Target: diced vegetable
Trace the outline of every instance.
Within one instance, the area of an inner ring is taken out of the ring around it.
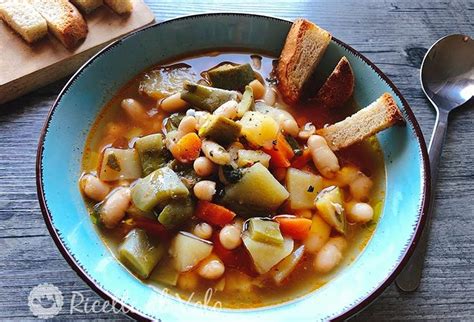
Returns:
[[[191,270],[194,267],[202,260],[211,254],[213,247],[212,242],[199,238],[196,236],[186,232],[180,231],[172,241],[169,252],[173,259],[174,268],[179,272],[183,272]]]
[[[278,263],[284,258],[288,256],[293,250],[294,242],[291,238],[285,237],[283,243],[279,245],[272,244],[256,241],[251,238],[248,234],[244,233],[242,237],[243,242],[249,253],[252,258],[255,268],[259,274],[263,274],[268,272],[272,267]]]
[[[261,113],[257,112],[250,111],[245,113],[240,121],[239,121],[242,126],[242,136],[249,142],[257,147],[262,146],[270,147],[273,141],[277,138],[279,127],[277,123],[270,117]]]
[[[346,230],[346,219],[343,206],[343,192],[339,187],[335,186],[331,186],[324,189],[316,196],[315,205],[318,211],[321,216],[327,223],[333,227],[339,232],[344,234]]]
[[[152,134],[138,139],[135,143],[135,148],[138,152],[141,164],[142,170],[143,175],[146,176],[155,170],[160,168],[164,166],[168,161],[166,155],[163,151],[164,146],[163,137],[161,134]]]
[[[189,164],[181,163],[175,160],[174,160],[169,163],[169,167],[171,167],[176,173],[180,178],[183,183],[188,189],[192,189],[196,183],[200,181],[202,178],[198,176],[194,169],[192,164]]]
[[[310,230],[312,224],[312,220],[310,219],[291,216],[277,216],[273,218],[280,224],[280,229],[283,234],[291,237],[297,240],[302,240],[306,238]]]
[[[162,67],[151,71],[145,74],[145,75],[139,86],[139,92],[157,100],[171,95],[181,90],[185,81],[191,81],[189,82],[197,81],[198,77],[194,72],[190,66],[182,64],[181,65],[175,66]]]
[[[295,156],[301,156],[303,153],[303,149],[293,136],[289,135],[286,135],[285,138],[288,143],[291,147],[293,151]]]
[[[233,90],[241,90],[253,80],[256,78],[253,70],[250,64],[235,65],[229,64],[223,64],[219,66],[208,71],[207,70],[207,74],[212,86],[224,89]]]
[[[270,148],[264,148],[263,151],[271,156],[270,163],[271,167],[279,167],[286,168],[291,165],[290,161],[295,156],[293,150],[286,140],[283,134],[279,133],[277,137],[276,141],[273,142]]]
[[[150,211],[156,206],[163,202],[167,202],[172,199],[177,199],[186,197],[190,194],[188,190],[174,171],[167,167],[163,167],[154,171],[146,177],[139,180],[131,189],[132,197],[133,202],[137,208],[145,212]]]
[[[121,262],[128,268],[141,278],[146,279],[162,257],[164,253],[164,249],[163,245],[153,245],[151,244],[145,231],[141,229],[134,229],[129,232],[120,246],[119,246],[118,251]]]
[[[289,168],[286,177],[286,187],[289,192],[289,204],[292,210],[307,209],[315,208],[314,201],[317,195],[323,188],[323,181],[322,177],[300,170],[293,168]]]
[[[246,86],[241,100],[237,106],[237,115],[238,117],[242,117],[246,112],[253,110],[255,104],[254,99],[252,87],[248,86]]]
[[[271,156],[266,153],[262,151],[258,150],[246,150],[242,149],[237,152],[238,155],[237,164],[240,167],[248,167],[258,162],[265,166],[267,169],[269,166]]]
[[[164,133],[167,133],[178,129],[179,125],[182,120],[186,115],[181,113],[175,113],[171,115],[163,120],[163,125],[164,129],[166,132]]]
[[[200,137],[195,133],[188,133],[178,140],[175,144],[171,146],[170,150],[173,156],[179,161],[183,163],[188,163],[193,161],[199,157],[200,152],[202,143]]]
[[[329,239],[332,227],[324,221],[319,215],[313,215],[312,222],[311,226],[310,231],[304,241],[305,251],[309,253],[315,253],[319,251],[327,241]]]
[[[127,209],[126,213],[132,218],[141,218],[156,219],[156,217],[153,212],[145,212],[139,209],[133,204],[132,203],[128,209]]]
[[[225,145],[229,144],[233,142],[240,136],[241,130],[241,125],[226,117],[219,115],[211,115],[206,121],[199,129],[199,136],[202,138],[209,138],[214,141],[220,144]]]
[[[165,228],[170,229],[176,228],[191,218],[194,212],[194,204],[190,197],[186,198],[173,200],[164,207],[157,217],[158,220]]]
[[[274,280],[277,284],[281,284],[294,270],[303,257],[305,249],[303,245],[296,249],[296,250],[284,259],[277,265],[275,267],[270,273]]]
[[[279,125],[280,125],[286,120],[292,120],[296,121],[293,116],[289,112],[282,109],[271,106],[259,101],[260,102],[255,102],[255,106],[254,107],[255,111],[259,112],[270,117],[275,120],[275,122]]]
[[[202,85],[188,82],[184,83],[184,90],[181,94],[181,99],[186,101],[193,106],[199,109],[207,111],[212,113],[220,106],[226,102],[232,100],[237,100],[237,92],[220,89]]]
[[[275,210],[287,199],[289,195],[288,191],[284,188],[262,164],[257,163],[244,171],[244,174],[240,181],[225,188],[225,193],[222,202],[230,208],[242,215],[253,216],[260,214],[267,215]]]
[[[234,169],[231,165],[225,165],[219,168],[219,178],[222,183],[226,184],[235,183],[239,181],[242,177],[243,173],[242,169],[236,168],[238,169]]]
[[[310,160],[311,162],[312,158],[311,152],[308,148],[304,148],[300,156],[297,156],[292,160],[291,165],[292,168],[301,169],[307,165]]]
[[[274,221],[269,218],[252,218],[248,220],[247,225],[248,225],[247,229],[249,237],[256,241],[278,245],[281,245],[283,242],[283,237],[280,231],[279,223]]]
[[[162,261],[161,261],[159,265],[155,268],[148,279],[148,281],[153,282],[158,282],[158,283],[172,286],[176,286],[179,276],[179,272],[173,268],[172,261],[168,258]]]
[[[122,179],[127,180],[140,178],[142,173],[141,165],[138,154],[135,149],[127,149],[107,148],[104,152],[99,178],[103,181],[114,181]]]
[[[222,227],[232,222],[233,218],[237,215],[235,213],[222,206],[206,201],[199,200],[195,212],[195,216],[210,224]]]
[[[220,165],[226,165],[230,163],[231,159],[230,153],[226,151],[223,147],[215,142],[208,140],[204,140],[202,144],[202,151],[207,158],[213,162]]]

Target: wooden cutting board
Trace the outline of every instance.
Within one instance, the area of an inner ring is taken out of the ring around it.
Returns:
[[[106,6],[102,6],[90,14],[84,16],[88,24],[89,32],[84,42],[73,50],[68,50],[57,40],[51,34],[47,37],[32,45],[28,44],[18,35],[0,20],[0,104],[6,102],[33,90],[55,81],[75,71],[90,57],[110,42],[124,35],[154,22],[154,15],[142,0],[134,0],[134,9],[130,15],[124,16],[118,15]]]

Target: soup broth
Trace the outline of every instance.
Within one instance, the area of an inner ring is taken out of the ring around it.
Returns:
[[[229,266],[224,259],[225,272],[218,279],[203,278],[199,273],[199,265],[168,278],[163,278],[162,265],[173,266],[174,257],[169,254],[172,241],[178,231],[193,232],[195,225],[204,221],[194,216],[175,229],[171,229],[164,238],[161,234],[155,235],[144,227],[152,244],[156,241],[161,245],[164,254],[148,278],[139,279],[154,287],[169,289],[170,293],[187,300],[192,296],[192,301],[204,301],[206,292],[212,288],[212,295],[208,304],[213,305],[218,301],[223,307],[234,308],[253,308],[282,303],[305,295],[319,288],[353,262],[364,248],[374,232],[383,203],[385,180],[383,157],[378,141],[375,137],[336,153],[341,169],[348,166],[355,167],[372,181],[373,186],[364,202],[370,204],[374,212],[373,219],[365,223],[348,222],[344,237],[347,244],[341,261],[338,266],[325,274],[314,270],[314,263],[317,253],[305,253],[294,269],[281,283],[276,283],[271,277],[276,268],[267,273],[260,274],[256,271],[252,257],[243,243],[234,250],[226,250],[216,255],[225,254],[238,260]],[[266,56],[256,56],[249,53],[206,53],[196,56],[155,66],[139,74],[122,88],[117,93],[103,109],[91,129],[85,147],[83,159],[83,173],[99,177],[105,149],[112,147],[120,149],[133,149],[138,138],[163,131],[163,122],[171,115],[158,107],[157,99],[153,99],[139,92],[140,83],[146,74],[160,66],[177,66],[184,63],[199,78],[202,73],[211,69],[222,62],[230,62],[234,64],[245,64],[250,63],[262,82],[269,86],[274,82],[272,72],[275,58]],[[328,110],[310,103],[293,106],[286,105],[276,92],[276,101],[273,107],[288,111],[297,121],[298,126],[302,127],[307,123],[311,123],[317,128],[339,121],[352,114],[357,108],[355,102],[351,101],[345,105],[336,109]],[[126,223],[135,218],[128,213],[112,229],[99,224],[97,230],[107,247],[120,259],[119,246],[135,224]],[[126,113],[121,105],[122,101],[130,98],[138,102],[145,112],[147,120],[139,122]],[[285,214],[308,217],[308,212],[291,210],[285,202],[274,214]],[[106,182],[112,188],[134,186],[135,180],[123,179]],[[350,186],[340,186],[346,202],[350,202],[351,196]],[[301,170],[320,175],[310,160]],[[210,240],[216,243],[221,226],[211,225],[213,230]],[[90,206],[91,215],[95,212],[97,202],[85,197],[86,203]],[[335,183],[329,178],[322,178],[323,186],[328,187]],[[305,244],[304,240],[294,239],[294,250]],[[309,209],[309,219],[318,214],[315,209]],[[341,236],[340,232],[332,228],[331,237]],[[304,140],[297,139],[301,146],[305,146]],[[285,187],[285,179],[277,178]],[[278,177],[270,164],[274,176]],[[146,222],[157,219],[146,218]],[[257,183],[254,189],[260,189]]]

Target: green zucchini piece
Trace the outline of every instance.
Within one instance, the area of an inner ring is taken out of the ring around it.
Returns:
[[[126,235],[124,240],[118,249],[120,261],[128,268],[139,277],[143,279],[147,279],[151,272],[161,259],[164,253],[164,248],[162,244],[154,245],[150,242],[145,231],[141,229],[134,229]]]
[[[330,225],[336,229],[339,233],[345,234],[347,225],[346,221],[345,212],[343,206],[344,197],[343,196],[343,191],[339,187],[335,186],[331,186],[322,190],[317,196],[315,201],[315,205],[321,217]]]
[[[225,205],[243,216],[262,214],[267,215],[274,212],[289,196],[288,192],[261,163],[257,163],[252,166],[244,170],[243,176],[237,183],[226,186],[224,196],[222,201]]]
[[[146,177],[141,179],[132,187],[131,192],[133,202],[138,209],[147,212],[151,210],[161,203],[167,202],[172,199],[178,199],[186,197],[189,195],[189,191],[182,182],[177,174],[171,169],[167,167],[163,167],[154,171]]]
[[[182,120],[186,115],[181,113],[173,113],[173,114],[163,120],[163,125],[166,132],[167,133],[178,129],[179,125]]]
[[[278,223],[268,218],[252,218],[248,220],[247,227],[249,235],[253,240],[261,242],[274,244],[279,245],[283,243],[283,237],[280,230]]]
[[[303,149],[296,140],[295,138],[290,135],[286,135],[285,138],[288,143],[291,147],[296,157],[297,156],[301,156],[303,153]]]
[[[157,218],[160,223],[168,229],[172,229],[177,227],[185,222],[193,216],[194,210],[194,204],[190,197],[183,199],[177,199],[172,201],[164,207],[162,211],[158,214]]]
[[[237,65],[228,64],[224,64],[207,71],[207,74],[212,86],[219,88],[230,90],[243,90],[245,87],[247,85],[256,78],[255,73],[249,63],[245,64]]]
[[[198,75],[194,72],[191,66],[184,64],[177,64],[177,65],[162,67],[155,69],[145,74],[139,85],[139,92],[148,96],[153,99],[157,100],[171,95],[181,90],[184,82],[187,81],[196,81],[199,79]]]
[[[138,152],[142,168],[143,175],[146,176],[155,170],[165,166],[167,162],[167,158],[164,152],[164,142],[162,134],[152,134],[138,139],[135,143],[135,148]]]
[[[227,145],[235,141],[240,135],[241,130],[242,126],[230,119],[221,115],[211,115],[200,128],[198,133],[201,138],[209,138],[218,143],[222,145]]]
[[[169,257],[160,262],[159,264],[153,271],[148,279],[148,281],[172,286],[176,286],[179,276],[179,272],[174,269],[173,264]]]
[[[253,110],[255,105],[252,87],[248,86],[245,86],[245,90],[240,101],[237,106],[237,116],[241,118],[246,112]]]
[[[181,94],[181,98],[193,106],[201,110],[204,110],[212,113],[220,106],[228,101],[233,100],[237,100],[238,97],[237,92],[220,89],[202,85],[194,83],[186,82],[184,85],[184,90]]]

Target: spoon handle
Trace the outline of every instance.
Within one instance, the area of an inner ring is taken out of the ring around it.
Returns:
[[[435,126],[428,149],[429,155],[431,174],[431,200],[427,214],[425,226],[423,230],[417,245],[406,265],[397,278],[396,284],[400,290],[407,292],[412,292],[416,290],[420,284],[421,277],[425,258],[429,235],[431,219],[434,208],[435,198],[435,186],[437,178],[439,163],[446,134],[449,113],[445,111],[436,109],[438,110]]]

